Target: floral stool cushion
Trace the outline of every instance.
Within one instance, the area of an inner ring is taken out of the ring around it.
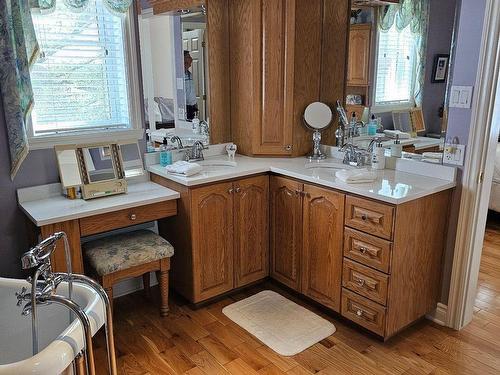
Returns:
[[[139,230],[132,232],[110,236],[105,238],[94,240],[83,244],[84,256],[87,263],[101,276],[164,258],[171,257],[174,253],[174,247],[166,240],[152,231],[146,230]]]

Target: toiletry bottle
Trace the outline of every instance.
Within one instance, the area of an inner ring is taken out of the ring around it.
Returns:
[[[391,156],[394,157],[401,158],[402,154],[402,147],[401,143],[399,139],[399,135],[397,134],[394,142],[391,146]]]
[[[194,134],[199,134],[200,132],[200,121],[198,116],[198,112],[195,112],[194,117],[192,120],[192,130]]]
[[[151,138],[151,131],[152,130],[148,129],[146,131],[146,149],[147,153],[155,152],[155,149],[154,144]]]
[[[385,169],[385,149],[383,146],[381,141],[378,141],[373,151],[372,156],[372,169],[377,170],[381,170]]]
[[[377,121],[374,115],[372,113],[371,119],[368,125],[368,135],[370,136],[374,136],[376,135],[378,126]]]
[[[163,167],[172,164],[172,155],[171,146],[169,145],[166,137],[164,137],[163,142],[160,148],[160,165]]]

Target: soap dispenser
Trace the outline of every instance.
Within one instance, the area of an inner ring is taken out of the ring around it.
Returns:
[[[372,169],[377,170],[381,170],[385,169],[385,149],[381,141],[377,141],[376,145],[374,148],[372,155]]]
[[[401,158],[402,154],[402,147],[401,143],[399,139],[399,135],[397,134],[394,142],[391,146],[391,156],[394,157]]]
[[[169,145],[166,137],[164,137],[163,142],[160,148],[160,164],[162,167],[166,167],[168,165],[172,164],[172,155],[171,146]]]

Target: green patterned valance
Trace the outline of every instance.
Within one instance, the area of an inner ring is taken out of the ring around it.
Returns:
[[[30,0],[30,4],[31,8],[38,9],[42,12],[51,12],[55,10],[56,5],[56,1],[62,1],[69,8],[77,12],[83,10],[88,4],[90,0]],[[103,3],[111,12],[121,14],[126,13],[134,0],[102,0]]]

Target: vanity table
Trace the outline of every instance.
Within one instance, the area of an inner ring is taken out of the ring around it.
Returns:
[[[142,181],[128,184],[128,193],[85,201],[81,199],[69,200],[61,194],[61,187],[59,183],[26,188],[17,190],[19,206],[28,218],[34,233],[44,238],[58,231],[65,231],[68,237],[71,253],[73,272],[78,273],[84,273],[81,247],[82,237],[88,236],[147,222],[168,218],[177,214],[177,200],[180,196],[179,193],[150,181]],[[55,272],[66,272],[65,256],[63,251],[57,251],[51,260]],[[63,247],[62,242],[59,246]]]

